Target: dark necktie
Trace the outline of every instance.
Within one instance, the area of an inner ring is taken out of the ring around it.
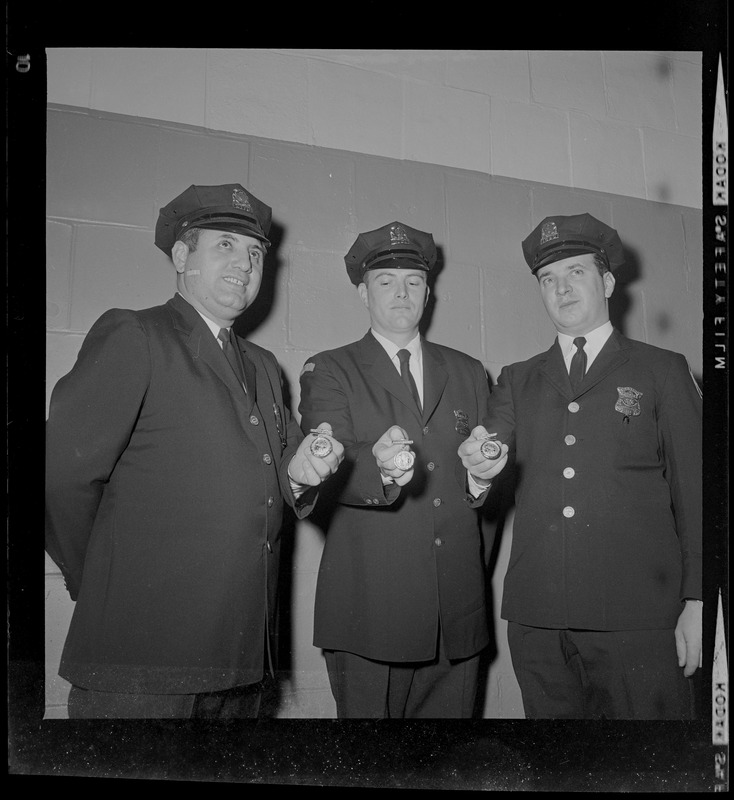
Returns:
[[[247,388],[243,366],[232,342],[232,336],[231,329],[221,328],[218,337],[222,345],[222,349],[235,375],[247,393]]]
[[[416,403],[418,410],[422,415],[422,407],[417,387],[409,368],[410,352],[406,349],[400,349],[397,354],[400,361],[400,365],[401,377],[411,393]]]
[[[573,342],[576,347],[576,351],[572,359],[569,374],[572,387],[575,392],[583,380],[586,369],[587,360],[584,348],[586,341],[585,337],[576,337]]]

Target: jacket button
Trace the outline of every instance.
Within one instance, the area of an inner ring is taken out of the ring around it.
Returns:
[[[373,502],[371,498],[366,498],[365,502],[369,505]]]
[[[568,467],[563,470],[563,474],[565,478],[569,479],[574,477],[575,473],[575,471],[572,467]]]
[[[576,443],[576,437],[570,434],[565,437],[564,441],[565,441],[566,445],[572,445]]]
[[[255,415],[251,415],[249,419],[250,423],[254,425],[258,425],[259,424],[259,420]]]
[[[429,429],[427,426],[423,428],[422,431],[423,434],[426,435],[429,433]]]
[[[575,413],[579,411],[580,407],[578,403],[574,401],[570,403],[569,402],[568,409],[571,413]]]
[[[440,506],[442,502],[441,498],[437,498],[439,497],[435,498],[434,497],[433,503],[434,507],[436,507]]]
[[[433,471],[435,468],[435,463],[433,462],[429,462],[427,465],[427,467],[429,471]]]
[[[268,552],[272,553],[272,549],[271,544],[268,540],[266,543],[266,545]]]
[[[572,506],[567,506],[563,508],[563,514],[566,518],[570,518],[574,516],[575,514],[575,510]]]
[[[438,547],[442,546],[443,543],[441,539],[440,538],[436,538],[434,541],[435,545]]]
[[[272,462],[272,457],[268,454],[267,453],[263,455],[263,460],[265,464],[270,465]]]
[[[269,508],[273,506],[274,502],[274,497],[272,496],[270,496],[267,501],[267,505]]]

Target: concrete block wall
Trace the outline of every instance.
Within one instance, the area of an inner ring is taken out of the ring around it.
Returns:
[[[252,340],[272,350],[282,365],[295,410],[299,399],[298,377],[303,364],[314,352],[355,340],[365,333],[369,319],[346,275],[343,256],[358,233],[397,219],[434,234],[443,262],[434,286],[428,338],[463,350],[483,361],[493,381],[504,364],[529,357],[552,343],[554,331],[539,300],[536,284],[522,258],[520,242],[545,215],[589,212],[619,229],[628,255],[612,303],[613,320],[627,335],[686,354],[696,375],[701,375],[702,239],[700,210],[692,207],[520,178],[490,176],[482,171],[211,129],[170,119],[156,121],[84,107],[49,106],[47,134],[47,392],[71,368],[86,331],[102,312],[113,306],[141,308],[165,302],[175,291],[171,262],[152,244],[157,209],[192,183],[209,184],[239,181],[274,208],[274,249],[270,252],[262,293],[246,318]],[[280,715],[286,717],[330,717],[335,714],[322,655],[311,644],[313,596],[322,543],[322,533],[307,521],[296,525],[286,571],[289,663]],[[497,654],[489,668],[484,691],[486,717],[521,718],[522,705],[508,655],[503,622],[497,618],[512,531],[511,517],[504,528],[491,581]],[[55,675],[72,607],[54,564],[46,560],[47,717],[64,717],[68,685]],[[446,75],[445,66],[417,60],[409,66],[422,75]],[[177,104],[167,95],[160,108],[172,114]],[[392,77],[388,68],[370,78],[378,83]],[[468,72],[454,74],[455,82],[477,80]]]
[[[701,208],[701,52],[576,51],[260,49],[54,48],[48,50],[48,102],[203,127],[208,129],[464,169],[481,173],[586,189],[696,208]]]

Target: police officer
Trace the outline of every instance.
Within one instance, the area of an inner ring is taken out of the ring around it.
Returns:
[[[419,334],[419,325],[429,294],[429,278],[437,257],[433,236],[397,221],[359,235],[345,258],[347,272],[370,316],[370,330],[358,341],[314,356],[305,363],[301,378],[302,429],[308,433],[326,418],[345,447],[345,462],[320,503],[321,510],[330,502],[330,517],[316,587],[314,645],[323,649],[339,718],[471,717],[476,693],[478,655],[489,642],[477,507],[485,501],[492,476],[501,469],[508,448],[496,446],[492,457],[465,471],[456,453],[460,444],[485,415],[489,396],[488,380],[480,362],[461,352],[429,342]]]
[[[489,401],[489,426],[514,452],[518,470],[512,549],[504,586],[502,615],[508,622],[508,640],[527,718],[688,719],[692,712],[691,677],[701,662],[701,396],[684,356],[627,338],[612,327],[607,307],[615,286],[614,270],[625,261],[618,232],[588,214],[546,217],[522,243],[525,260],[537,280],[542,300],[558,334],[550,350],[503,369]],[[459,450],[468,469],[480,461],[479,443],[470,437]]]
[[[270,352],[233,334],[233,325],[259,294],[272,210],[239,184],[189,187],[160,211],[154,241],[175,266],[177,294],[164,305],[137,311],[114,308],[101,316],[88,333],[72,371],[56,383],[47,422],[46,549],[60,568],[75,606],[58,673],[72,684],[68,705],[70,718],[257,717],[264,673],[273,671],[278,564],[284,501],[302,518],[312,510],[319,484],[336,470],[344,451],[332,437],[328,455],[313,455],[311,434],[304,438],[284,403],[279,366]]]

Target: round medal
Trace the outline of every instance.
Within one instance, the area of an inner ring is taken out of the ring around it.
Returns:
[[[413,453],[408,450],[402,450],[395,455],[394,459],[395,467],[403,471],[406,471],[412,468],[414,463],[415,457]]]
[[[485,459],[490,460],[495,460],[501,455],[501,444],[493,439],[486,439],[481,446],[481,452]]]
[[[333,447],[329,439],[323,435],[318,435],[313,441],[310,446],[310,450],[312,454],[320,458],[323,458],[332,452]]]

